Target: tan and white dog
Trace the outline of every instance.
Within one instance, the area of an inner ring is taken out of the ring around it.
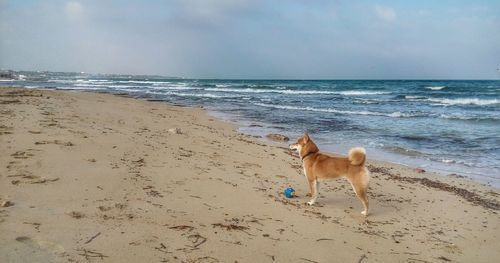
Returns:
[[[354,191],[363,204],[364,209],[361,213],[366,216],[368,213],[369,203],[368,205],[367,191],[369,179],[369,171],[365,166],[366,156],[366,152],[364,148],[359,147],[350,149],[348,157],[333,157],[320,153],[318,148],[306,132],[303,137],[299,138],[296,143],[290,145],[290,149],[297,150],[302,161],[305,175],[308,181],[312,199],[307,203],[312,206],[318,197],[319,193],[319,180],[334,179],[344,177],[350,182]]]

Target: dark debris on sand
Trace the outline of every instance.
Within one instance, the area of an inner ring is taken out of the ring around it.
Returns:
[[[235,230],[240,231],[248,235],[253,236],[255,236],[251,234],[246,230],[249,230],[249,227],[233,224],[226,224],[218,223],[216,224],[212,224],[213,227],[219,227],[229,231]]]
[[[435,180],[431,180],[427,178],[406,177],[397,175],[391,173],[388,168],[380,167],[376,167],[372,165],[367,165],[369,171],[373,173],[377,173],[388,176],[392,179],[404,182],[415,183],[419,183],[425,186],[449,192],[459,196],[468,201],[474,204],[479,205],[485,208],[495,210],[500,210],[500,204],[493,200],[490,200],[483,198],[478,194],[465,189],[461,188]]]
[[[213,224],[212,223],[213,227],[217,227],[224,228],[227,230],[246,230],[250,229],[248,227],[232,224],[226,224],[216,223],[218,224]]]

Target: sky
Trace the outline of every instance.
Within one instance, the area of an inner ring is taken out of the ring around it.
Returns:
[[[132,1],[121,0],[0,0],[0,68],[19,70],[39,70],[99,73],[151,74],[192,78],[325,79],[500,79],[500,29],[500,1],[424,0],[417,1],[359,0],[157,0]]]

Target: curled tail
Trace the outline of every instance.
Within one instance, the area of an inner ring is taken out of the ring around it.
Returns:
[[[360,147],[356,147],[349,150],[348,159],[350,161],[351,165],[360,165],[358,166],[364,165],[366,158],[366,152],[364,148]]]

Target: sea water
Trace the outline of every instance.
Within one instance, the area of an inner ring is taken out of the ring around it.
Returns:
[[[19,80],[2,80],[0,86],[10,86],[117,93],[124,93],[140,98],[164,101],[171,104],[191,106],[202,106],[215,116],[240,124],[242,132],[262,136],[268,133],[280,133],[295,139],[307,131],[323,151],[346,154],[349,148],[356,146],[366,147],[369,158],[404,164],[444,174],[456,173],[499,187],[500,183],[500,80],[236,80],[214,80],[167,78],[155,76],[113,75],[93,74],[41,72],[22,72],[23,78]]]

